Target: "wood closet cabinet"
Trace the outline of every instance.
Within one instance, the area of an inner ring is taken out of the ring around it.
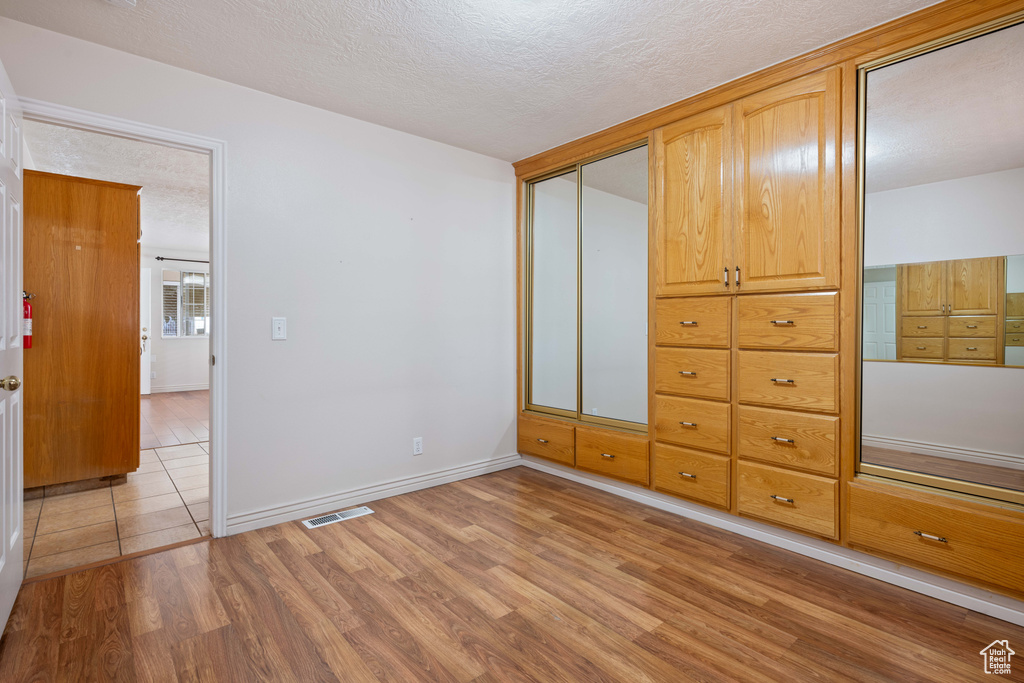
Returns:
[[[839,175],[836,170],[838,141],[838,70],[831,69],[799,78],[656,130],[654,134],[657,197],[657,213],[655,243],[656,295],[667,296],[754,291],[785,291],[839,286]]]

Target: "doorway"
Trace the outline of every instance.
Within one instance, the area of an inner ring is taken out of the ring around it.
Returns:
[[[26,574],[30,579],[202,538],[216,532],[217,495],[210,495],[223,481],[211,441],[211,390],[216,394],[216,371],[210,372],[217,341],[215,303],[218,288],[211,271],[211,234],[220,218],[219,204],[213,195],[213,172],[221,169],[223,149],[213,141],[183,146],[179,134],[62,110],[56,118],[46,105],[27,103],[25,120],[29,168],[143,185],[139,277],[140,416],[139,466],[121,477],[62,483],[27,492],[24,511]],[[201,216],[202,231],[190,217]],[[137,172],[131,180],[122,174]]]

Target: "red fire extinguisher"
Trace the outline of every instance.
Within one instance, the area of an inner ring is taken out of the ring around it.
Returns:
[[[35,296],[23,291],[23,348],[28,349],[32,348],[32,328],[33,324],[32,315],[32,305],[29,301]]]

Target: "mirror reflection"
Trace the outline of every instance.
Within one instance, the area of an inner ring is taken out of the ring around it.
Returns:
[[[870,70],[865,75],[866,116],[862,151],[864,155],[861,432],[861,472],[1024,503],[1024,373],[1024,243],[1024,33],[1024,27],[1017,25]]]

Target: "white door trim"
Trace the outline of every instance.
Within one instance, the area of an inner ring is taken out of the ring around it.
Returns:
[[[226,293],[227,289],[226,226],[226,169],[225,165],[226,143],[220,140],[136,122],[28,98],[19,98],[26,119],[209,154],[210,158],[210,271],[213,276],[210,347],[211,356],[217,361],[210,367],[210,506],[212,533],[215,537],[227,536],[227,442],[226,419],[227,362]]]

